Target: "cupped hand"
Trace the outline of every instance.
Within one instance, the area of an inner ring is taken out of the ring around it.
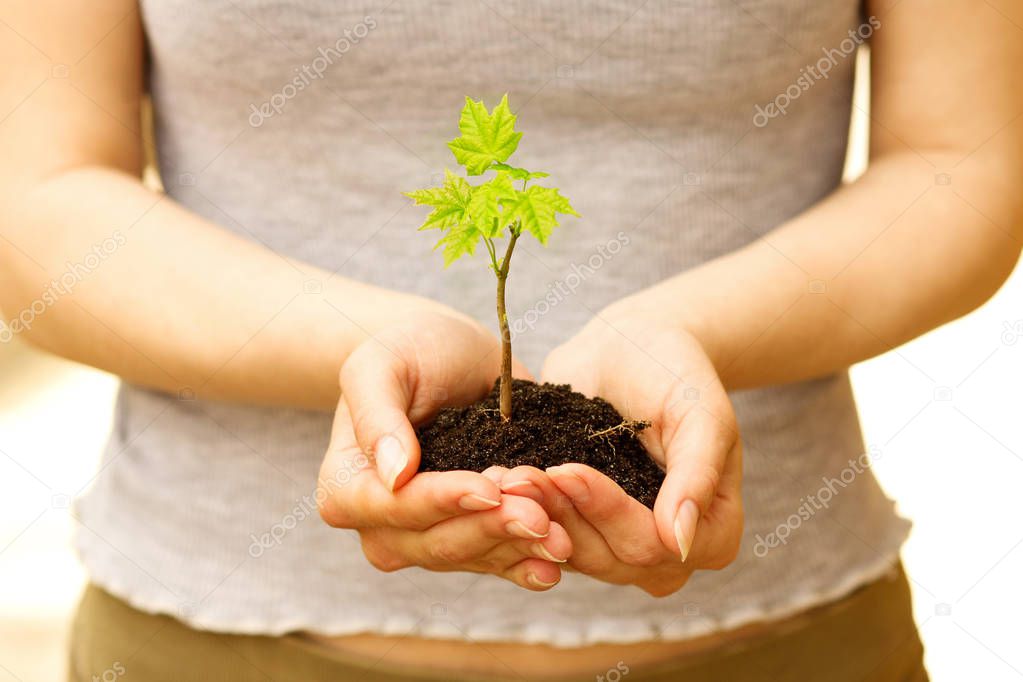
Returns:
[[[667,471],[652,511],[630,496],[611,479],[586,465],[571,463],[541,471],[527,466],[500,472],[502,490],[542,503],[552,519],[566,530],[573,544],[570,568],[613,584],[633,584],[658,597],[677,592],[696,569],[718,569],[727,566],[737,555],[743,527],[741,488],[741,447],[733,408],[708,356],[697,339],[680,327],[641,312],[608,310],[595,318],[580,333],[550,353],[543,371],[543,381],[571,384],[576,391],[608,400],[628,419],[645,420],[652,424],[639,435],[651,457]]]
[[[486,395],[500,371],[500,342],[475,322],[456,313],[431,312],[418,314],[382,331],[362,343],[345,362],[340,375],[342,397],[335,415],[330,444],[320,470],[317,495],[321,517],[331,526],[358,530],[367,560],[384,572],[415,566],[437,571],[468,571],[495,574],[533,591],[550,589],[560,580],[560,565],[571,553],[572,545],[564,528],[553,522],[540,504],[525,497],[503,494],[496,482],[500,476],[492,471],[417,472],[421,455],[413,426],[429,419],[443,406],[468,404]],[[516,375],[527,376],[520,365]]]

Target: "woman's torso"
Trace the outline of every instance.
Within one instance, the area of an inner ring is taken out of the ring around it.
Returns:
[[[380,7],[328,0],[143,0],[160,169],[168,194],[197,213],[273,249],[345,276],[437,298],[492,325],[492,277],[481,262],[464,261],[442,271],[431,235],[414,231],[422,217],[399,192],[432,183],[452,161],[443,142],[455,136],[454,117],[466,94],[494,103],[506,90],[525,135],[515,159],[552,174],[585,218],[566,222],[546,248],[524,243],[508,295],[517,353],[535,369],[546,352],[614,299],[742,246],[825,197],[841,180],[850,110],[854,55],[836,58],[828,76],[800,88],[801,70],[840,45],[861,22],[859,0],[709,0],[629,2],[389,2]],[[115,430],[95,486],[79,504],[78,548],[95,582],[142,609],[173,614],[198,628],[269,635],[304,630],[329,635],[371,634],[579,646],[605,642],[689,639],[796,612],[841,595],[890,567],[907,530],[869,471],[853,463],[864,451],[848,379],[841,374],[809,382],[733,395],[746,446],[744,489],[747,523],[740,558],[725,571],[700,573],[676,596],[660,599],[570,573],[552,593],[532,594],[492,577],[411,570],[379,574],[363,559],[356,534],[328,529],[317,517],[311,491],[329,433],[328,415],[206,402],[125,386],[119,397]],[[801,91],[784,113],[758,126],[755,112],[794,84]],[[323,315],[342,314],[345,302],[331,300]],[[295,296],[320,296],[316,281]],[[827,487],[828,503],[809,505]]]

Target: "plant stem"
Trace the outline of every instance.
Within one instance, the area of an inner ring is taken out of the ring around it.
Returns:
[[[498,281],[497,288],[497,310],[502,342],[502,356],[500,386],[500,409],[503,421],[509,421],[512,417],[512,358],[511,335],[506,313],[505,294],[505,286],[508,275],[512,253],[519,235],[518,231],[512,227],[510,237],[506,252],[496,273]]]

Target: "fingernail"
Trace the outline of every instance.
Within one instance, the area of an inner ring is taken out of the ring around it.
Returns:
[[[533,573],[529,573],[527,576],[527,581],[529,584],[539,588],[548,589],[558,584],[559,580],[554,581],[549,583],[541,580]]]
[[[545,470],[556,483],[557,487],[567,495],[574,501],[585,501],[589,495],[589,490],[587,485],[580,477],[556,467],[551,467]]]
[[[476,494],[466,494],[459,499],[459,506],[463,509],[471,511],[479,511],[492,509],[500,505],[499,501],[492,500]]]
[[[545,546],[540,543],[536,543],[532,546],[534,551],[539,557],[549,561],[559,563],[563,563],[567,562],[567,559],[561,559],[554,556]]]
[[[541,534],[529,529],[519,521],[515,520],[507,523],[505,527],[507,532],[518,537],[528,539],[541,539],[547,537],[548,533]]]
[[[694,501],[687,499],[682,504],[677,513],[674,524],[674,532],[681,556],[681,562],[685,562],[691,548],[695,534],[697,524],[699,517],[699,509]]]
[[[516,495],[528,497],[538,502],[542,502],[543,498],[542,491],[534,484],[529,479],[507,483],[502,482],[501,487],[502,491],[506,492],[514,490]]]
[[[378,440],[375,451],[375,455],[378,472],[388,489],[393,492],[397,478],[408,464],[408,458],[401,444],[395,436],[386,435]]]

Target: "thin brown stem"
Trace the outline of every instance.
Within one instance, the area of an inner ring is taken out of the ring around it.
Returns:
[[[498,279],[497,290],[497,310],[502,342],[502,356],[500,386],[500,409],[503,420],[507,421],[512,418],[512,358],[511,335],[506,313],[505,294],[505,287],[508,275],[512,253],[519,235],[518,231],[512,228],[507,249],[496,274]]]

